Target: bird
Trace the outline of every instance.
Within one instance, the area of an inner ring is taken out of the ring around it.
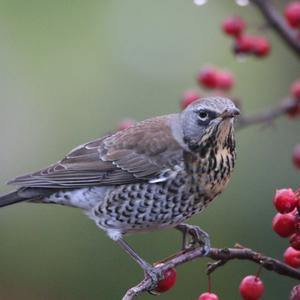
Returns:
[[[15,190],[0,197],[0,207],[22,202],[59,204],[82,209],[110,238],[118,243],[140,266],[149,277],[156,281],[160,275],[155,268],[138,255],[125,240],[124,235],[157,230],[174,227],[183,233],[183,247],[188,248],[198,243],[202,245],[204,255],[210,251],[210,236],[198,227],[184,222],[201,211],[224,190],[232,174],[236,158],[234,128],[234,120],[240,113],[234,102],[227,98],[211,96],[199,99],[189,105],[182,112],[150,118],[137,123],[126,129],[108,134],[98,139],[76,147],[61,160],[39,171],[17,177],[7,183],[16,186]],[[190,237],[189,243],[186,237]]]

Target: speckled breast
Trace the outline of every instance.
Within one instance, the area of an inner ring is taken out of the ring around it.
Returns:
[[[224,189],[228,181],[234,166],[234,161],[235,155],[226,151],[215,153],[213,158],[211,156],[203,158],[193,155],[188,159],[186,159],[186,165],[181,168],[177,168],[177,173],[167,180],[163,182],[153,183],[142,183],[118,186],[107,193],[104,200],[96,206],[93,212],[93,216],[99,227],[106,229],[118,229],[123,233],[139,231],[145,231],[174,226],[184,221],[200,211]]]

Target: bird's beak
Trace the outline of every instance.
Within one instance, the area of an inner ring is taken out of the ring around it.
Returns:
[[[223,119],[230,118],[232,118],[239,115],[240,114],[240,110],[237,108],[229,108],[231,109],[227,109],[219,116]]]

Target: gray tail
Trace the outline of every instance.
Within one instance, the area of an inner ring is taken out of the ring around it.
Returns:
[[[0,196],[0,207],[2,207],[10,205],[21,202],[32,200],[37,200],[42,198],[49,194],[49,192],[43,191],[39,190],[41,189],[23,188],[18,189],[18,190],[8,193],[4,195]]]

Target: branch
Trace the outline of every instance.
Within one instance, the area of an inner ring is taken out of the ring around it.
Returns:
[[[281,116],[285,115],[290,111],[298,107],[298,105],[296,101],[292,99],[287,99],[281,103],[277,106],[268,111],[262,112],[256,114],[251,116],[247,116],[242,114],[238,119],[236,128],[239,129],[243,128],[247,126],[258,124],[263,124],[267,125],[270,124],[276,119]]]
[[[267,270],[275,272],[281,275],[296,279],[300,279],[300,271],[296,269],[291,267],[284,263],[278,260],[261,254],[253,250],[248,248],[243,248],[237,247],[235,248],[216,249],[216,248],[212,249],[208,256],[213,259],[218,261],[217,262],[209,264],[207,271],[208,275],[217,269],[217,268],[231,260],[235,259],[251,261],[258,264]]]
[[[239,246],[232,248],[225,248],[221,249],[215,248],[211,248],[211,249],[207,256],[217,262],[208,264],[207,273],[209,274],[216,270],[217,268],[234,259],[245,260],[251,261],[259,265],[267,270],[272,271],[281,275],[300,280],[300,271],[287,265],[280,261],[270,257],[265,256],[253,250]],[[162,272],[185,263],[196,259],[202,257],[202,248],[198,247],[184,252],[179,252],[168,258],[159,262],[161,267],[156,267]],[[139,284],[128,290],[122,300],[131,300],[143,292],[148,291],[152,285],[152,279],[146,276]]]
[[[287,23],[283,17],[273,5],[270,0],[250,0],[260,11],[264,17],[265,17],[269,24],[287,44],[294,52],[300,59],[300,42],[297,36],[297,32],[289,27]]]

